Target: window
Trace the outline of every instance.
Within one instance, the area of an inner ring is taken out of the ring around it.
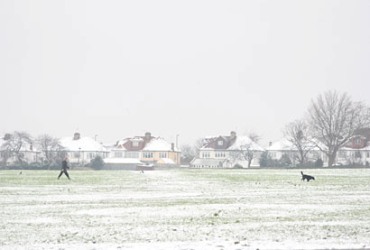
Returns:
[[[160,152],[159,154],[160,158],[167,158],[167,153],[165,152]]]
[[[215,158],[224,158],[226,156],[225,152],[215,152]]]
[[[132,146],[134,147],[138,147],[139,146],[139,142],[137,141],[132,141]]]
[[[218,146],[222,146],[223,145],[223,141],[221,140],[220,140],[217,142]]]
[[[151,152],[143,152],[143,158],[153,158],[153,153]]]
[[[139,152],[126,152],[125,154],[125,158],[139,158]]]
[[[114,152],[114,157],[119,158],[121,158],[123,154],[121,153],[123,152]]]
[[[210,152],[202,152],[202,158],[210,158]]]
[[[360,151],[356,151],[355,154],[356,159],[357,158],[361,158],[361,152]]]

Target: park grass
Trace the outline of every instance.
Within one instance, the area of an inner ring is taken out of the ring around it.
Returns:
[[[239,170],[204,169],[178,169],[164,171],[147,171],[143,173],[136,171],[70,171],[71,182],[64,176],[57,180],[58,171],[14,171],[8,170],[0,171],[0,249],[7,249],[187,249],[311,249],[370,248],[370,169],[312,169],[303,171],[315,176],[316,181],[301,182],[299,169],[261,169]]]

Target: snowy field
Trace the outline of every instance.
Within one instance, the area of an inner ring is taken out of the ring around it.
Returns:
[[[300,181],[300,170],[203,170],[179,169],[166,171],[148,171],[144,173],[133,171],[70,171],[71,182],[64,176],[57,181],[58,171],[24,171],[20,176],[19,171],[0,171],[0,249],[162,249],[166,250],[179,249],[214,249],[218,250],[241,249],[370,249],[370,169],[326,169],[304,170],[305,173],[315,175],[316,181],[306,182]]]

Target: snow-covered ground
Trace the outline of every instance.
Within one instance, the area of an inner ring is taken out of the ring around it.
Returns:
[[[307,182],[300,181],[300,170],[221,170],[179,169],[164,171],[149,171],[142,173],[135,171],[69,171],[73,181],[68,181],[65,176],[57,180],[58,171],[23,171],[21,175],[16,171],[0,171],[0,249],[161,249],[165,250],[180,249],[318,249],[370,249],[370,169],[320,169],[303,171],[315,176],[317,181]]]

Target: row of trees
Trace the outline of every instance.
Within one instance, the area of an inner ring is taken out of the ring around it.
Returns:
[[[36,147],[40,152],[40,157],[44,164],[48,165],[59,161],[63,156],[63,148],[60,143],[58,139],[46,134],[41,135],[35,138],[32,137],[29,133],[20,131],[16,131],[14,132],[5,134],[3,138],[3,142],[0,146],[1,154],[1,161],[2,165],[6,165],[10,159],[14,158],[15,163],[23,164],[26,162],[25,157],[25,151],[32,151]]]
[[[36,149],[37,147],[38,155],[37,163],[38,167],[40,164],[45,167],[60,167],[62,159],[64,158],[66,154],[65,150],[60,143],[59,139],[46,134],[41,135],[35,138],[33,138],[28,132],[22,132],[16,131],[12,133],[7,133],[3,138],[3,142],[0,146],[1,152],[1,160],[0,165],[7,166],[10,159],[13,159],[12,166],[17,166],[24,167],[28,163],[25,157],[25,151],[34,151],[34,145]],[[100,169],[104,166],[104,162],[101,156],[96,156],[93,160],[86,165],[94,169]]]

